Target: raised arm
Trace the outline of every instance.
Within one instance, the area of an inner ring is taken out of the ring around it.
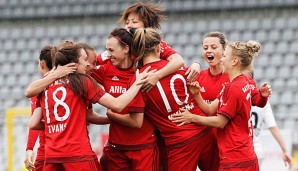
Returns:
[[[140,89],[144,82],[144,78],[146,78],[148,71],[150,68],[150,66],[149,66],[141,73],[140,74],[138,69],[136,72],[136,80],[132,85],[127,91],[116,98],[106,92],[98,101],[98,103],[104,106],[117,112],[121,112],[131,101],[136,95]],[[153,70],[148,73],[155,72],[155,70],[154,70]]]
[[[194,100],[195,98],[196,103],[199,107],[205,114],[209,116],[216,113],[217,111],[219,101],[220,100],[216,99],[210,104],[206,103],[204,99],[202,97],[200,93],[200,86],[198,82],[192,82],[188,84],[188,89],[193,96]]]
[[[57,69],[50,71],[50,73],[45,77],[41,79],[35,81],[30,84],[25,91],[25,96],[29,98],[37,95],[41,92],[52,83],[57,79],[74,72],[75,71],[76,71],[75,63],[70,63],[64,66],[58,66]]]
[[[147,78],[143,81],[145,81],[147,82],[143,85],[142,90],[145,91],[149,92],[156,84],[160,79],[178,70],[183,66],[184,66],[184,61],[182,57],[178,54],[176,53],[171,55],[166,59],[169,61],[168,64],[161,69],[153,73],[148,74]]]

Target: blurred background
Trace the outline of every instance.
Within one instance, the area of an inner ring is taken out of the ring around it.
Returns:
[[[49,44],[56,45],[65,40],[84,42],[94,47],[99,54],[105,50],[105,42],[110,32],[115,28],[121,26],[117,21],[124,9],[135,1],[131,0],[0,0],[0,170],[13,170],[18,171],[23,169],[23,164],[27,139],[28,124],[30,113],[30,100],[24,97],[24,91],[31,81],[41,78],[38,68],[38,56],[42,47]],[[296,148],[298,136],[298,48],[298,0],[160,0],[160,5],[166,9],[165,13],[167,20],[162,22],[161,29],[165,39],[184,59],[187,66],[196,61],[200,61],[203,70],[207,65],[202,57],[201,47],[203,35],[211,31],[219,31],[224,33],[229,41],[239,40],[243,41],[252,40],[258,40],[262,45],[261,53],[255,60],[255,77],[258,84],[265,81],[272,85],[273,94],[270,100],[278,126],[282,130],[283,136],[297,165],[297,153]],[[283,166],[279,148],[268,134],[265,147],[268,152],[261,170],[282,171],[271,162],[276,160]],[[100,152],[108,133],[108,126],[89,126],[92,145]],[[105,114],[105,110],[99,105],[93,105],[98,113]],[[296,166],[291,170],[297,170]]]

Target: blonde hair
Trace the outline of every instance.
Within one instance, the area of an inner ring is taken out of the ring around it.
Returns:
[[[151,28],[138,28],[134,34],[132,41],[131,48],[131,50],[132,54],[136,57],[134,65],[134,69],[138,69],[142,67],[143,65],[143,58],[150,53],[154,53],[156,51],[156,47],[160,44],[162,35],[156,30]]]
[[[261,47],[260,43],[257,42],[252,40],[249,40],[249,41],[245,43],[237,41],[238,42],[232,42],[228,44],[232,49],[232,55],[234,56],[238,56],[240,59],[241,66],[246,69],[252,70],[252,62],[254,57],[258,56],[258,54],[260,51]]]

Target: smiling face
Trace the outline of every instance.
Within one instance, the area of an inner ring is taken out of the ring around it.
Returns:
[[[106,43],[106,47],[108,54],[109,58],[110,58],[113,65],[119,68],[127,68],[127,66],[124,66],[126,62],[124,61],[129,60],[129,46],[127,45],[123,48],[124,47],[120,46],[119,42],[120,41],[113,37],[109,37],[111,38],[108,38]]]
[[[202,49],[203,55],[203,57],[208,64],[210,66],[208,67],[213,66],[220,65],[220,60],[223,54],[224,50],[224,49],[221,43],[220,44],[220,39],[217,37],[206,37],[203,41]]]
[[[79,55],[80,53],[79,58],[79,60],[77,64],[77,72],[82,74],[86,74],[87,68],[89,65],[88,58],[87,54],[84,49],[80,49],[79,52],[80,50]]]
[[[140,19],[138,14],[130,13],[128,16],[128,17],[125,23],[125,29],[128,30],[132,28],[143,28],[145,27],[144,22]]]

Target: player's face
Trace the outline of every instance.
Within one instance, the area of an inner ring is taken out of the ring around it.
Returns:
[[[89,66],[88,57],[85,51],[86,50],[80,49],[80,52],[79,61],[77,65],[77,72],[79,73],[86,74],[87,66]]]
[[[228,76],[232,68],[233,60],[234,57],[232,55],[232,48],[229,46],[227,46],[224,52],[224,54],[221,59],[221,60],[223,67],[223,73],[227,74]]]
[[[208,37],[203,40],[202,48],[203,56],[204,60],[208,63],[209,67],[214,66],[221,65],[221,64],[220,60],[223,54],[224,50],[221,44],[220,43],[220,39],[216,37]]]
[[[96,51],[92,50],[89,50],[88,53],[88,61],[89,65],[87,67],[86,74],[90,75],[96,67]]]
[[[113,65],[119,68],[127,68],[127,65],[126,67],[127,62],[125,61],[129,60],[129,48],[127,45],[124,49],[121,45],[120,47],[120,42],[115,38],[114,37],[110,37],[107,41],[106,43],[106,47],[108,54],[109,58],[110,58]]]
[[[132,14],[129,14],[127,19],[125,23],[125,29],[130,30],[128,29],[135,28],[143,28],[145,27],[144,22],[140,19],[138,14],[130,13]]]

